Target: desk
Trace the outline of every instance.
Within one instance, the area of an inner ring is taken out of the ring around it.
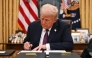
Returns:
[[[20,44],[10,43],[0,43],[1,44],[3,44],[3,49],[9,49],[22,50],[23,48],[23,44],[18,43]],[[84,50],[84,49],[87,45],[89,43],[75,43],[74,45],[74,49],[72,50]],[[4,44],[6,47],[7,48],[4,48]]]
[[[76,53],[80,56],[82,54],[83,50],[73,50],[71,51]]]
[[[74,45],[74,49],[72,50],[84,50],[88,43],[75,43]]]
[[[15,58],[16,56],[21,50],[16,50],[15,53],[10,56],[0,56],[0,58]],[[82,50],[75,50],[71,52],[75,53],[79,53],[76,55],[79,55],[79,57],[82,52],[79,52]]]
[[[18,43],[20,44],[11,43],[7,43],[6,45],[6,49],[14,49],[19,50],[23,50],[23,44]]]
[[[74,53],[63,55],[60,53],[50,53],[49,56],[49,58],[80,58],[80,56],[76,53]],[[29,56],[24,53],[21,53],[15,56],[17,57],[14,58],[45,58],[45,54],[43,57],[43,53],[37,53],[36,52],[37,56]],[[42,54],[42,55],[41,56],[41,54]]]
[[[4,45],[2,47],[3,50],[8,49],[10,49],[21,50],[23,49],[23,44],[17,43],[19,44],[11,43],[0,43],[0,45]],[[5,45],[6,47],[7,48],[4,47]]]
[[[23,48],[23,44],[17,44],[7,43],[6,45],[6,49],[11,49],[22,50]],[[87,43],[78,43],[74,44],[74,49],[72,50],[84,50],[85,46],[86,48]],[[18,47],[18,48],[17,49],[17,47]]]

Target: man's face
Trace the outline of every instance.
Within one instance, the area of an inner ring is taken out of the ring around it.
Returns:
[[[40,20],[41,18],[41,24],[44,29],[48,29],[51,28],[56,21],[53,17],[54,16],[42,15],[41,16]]]

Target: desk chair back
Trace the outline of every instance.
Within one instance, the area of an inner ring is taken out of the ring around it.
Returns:
[[[63,21],[69,24],[70,26],[70,33],[72,29],[72,21],[68,19],[63,19],[65,20],[60,19]]]

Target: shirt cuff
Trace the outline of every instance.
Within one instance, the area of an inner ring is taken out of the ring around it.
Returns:
[[[46,50],[50,50],[50,44],[48,42],[46,45]]]

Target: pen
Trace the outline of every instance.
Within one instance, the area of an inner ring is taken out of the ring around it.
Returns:
[[[28,41],[29,45],[29,50],[31,50],[31,43],[29,42]]]

